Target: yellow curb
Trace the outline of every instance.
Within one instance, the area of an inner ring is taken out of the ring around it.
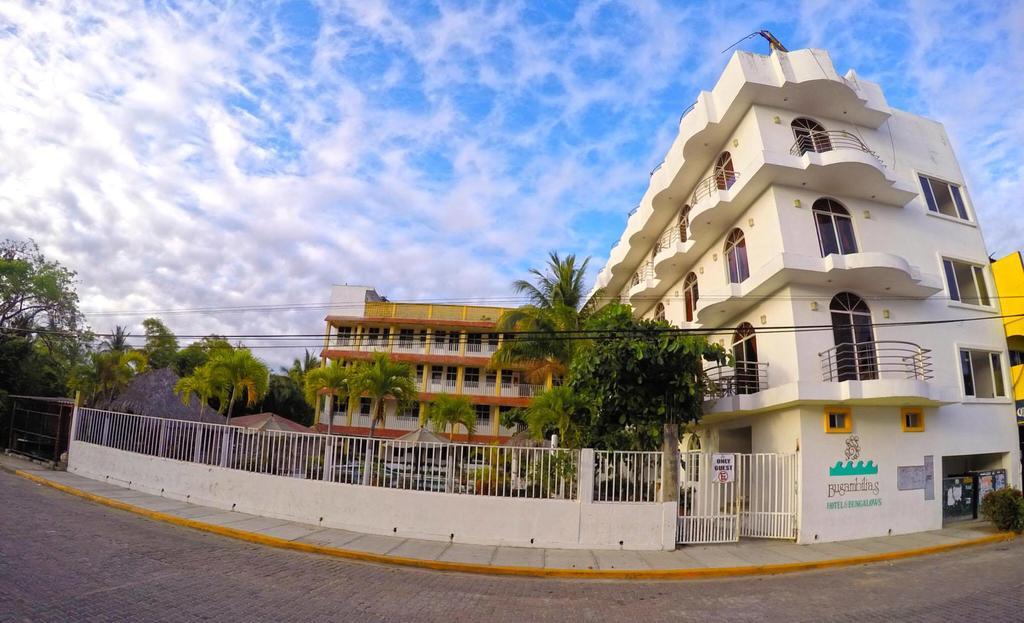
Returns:
[[[967,547],[1013,540],[1017,536],[1011,532],[1004,532],[959,542],[891,552],[819,561],[730,567],[651,570],[607,569],[556,569],[510,566],[499,566],[418,559],[359,551],[293,541],[212,524],[147,509],[91,493],[17,469],[13,472],[21,477],[106,506],[134,513],[155,520],[264,545],[355,560],[437,570],[493,575],[574,579],[618,579],[641,580],[698,579],[762,575],[771,575],[895,560],[950,551]]]

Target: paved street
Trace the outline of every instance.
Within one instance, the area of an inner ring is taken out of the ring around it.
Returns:
[[[501,578],[436,572],[355,562],[264,547],[156,522],[94,504],[0,471],[0,621],[111,621],[185,621],[211,619],[222,621],[491,621],[740,620],[845,621],[1018,620],[1024,610],[1024,540],[898,562],[774,577],[652,583]]]

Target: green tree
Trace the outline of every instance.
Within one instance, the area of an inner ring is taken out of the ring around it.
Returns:
[[[460,425],[466,430],[467,439],[471,439],[476,427],[476,414],[468,398],[464,396],[455,396],[447,394],[440,394],[434,400],[427,410],[426,417],[436,431],[441,432],[448,430],[450,440],[453,440],[455,428]]]
[[[135,376],[146,371],[149,367],[146,358],[142,352],[129,350],[125,351],[113,350],[91,354],[89,362],[78,365],[73,371],[68,384],[73,391],[81,391],[91,405],[109,403],[128,385]]]
[[[365,395],[371,399],[371,425],[369,436],[373,437],[377,425],[383,421],[385,412],[385,400],[395,401],[397,410],[402,410],[415,400],[417,390],[413,377],[413,370],[409,364],[391,361],[386,353],[375,353],[372,362],[358,362],[354,369],[350,387],[350,395],[355,396]]]
[[[305,373],[304,384],[304,394],[308,404],[315,407],[322,397],[326,395],[331,395],[338,404],[349,396],[353,379],[352,369],[346,368],[340,361],[336,360],[327,366],[312,369]],[[328,413],[328,434],[333,434],[333,413]]]
[[[704,361],[725,362],[727,355],[722,347],[708,342],[703,336],[683,335],[669,330],[672,326],[663,321],[635,319],[629,306],[612,303],[588,320],[587,330],[596,332],[595,337],[582,345],[573,362],[568,385],[589,412],[581,427],[583,444],[608,449],[651,450],[660,446],[665,435],[678,439],[680,425],[698,420],[702,413],[703,396],[707,381],[704,369]]]
[[[229,342],[218,336],[213,335],[205,337],[179,350],[176,356],[174,366],[179,377],[189,376],[195,369],[209,361],[213,352],[222,350],[229,351],[233,349]]]
[[[132,334],[126,329],[128,328],[120,325],[116,325],[113,333],[108,336],[101,344],[102,350],[116,352],[124,352],[130,350],[131,346],[128,343],[128,339]]]
[[[146,340],[142,351],[148,356],[150,367],[156,369],[171,367],[175,364],[179,348],[177,340],[173,332],[160,320],[156,318],[147,318],[142,323]]]
[[[293,379],[299,387],[303,387],[306,374],[312,370],[320,367],[320,358],[315,354],[306,349],[302,358],[295,358],[291,366],[287,369],[282,368],[282,372]]]
[[[199,421],[203,423],[205,411],[211,398],[216,395],[220,390],[211,367],[203,365],[197,368],[190,375],[180,378],[174,388],[175,393],[180,397],[183,403],[187,406],[192,396],[196,396],[199,406]]]
[[[218,396],[222,413],[226,409],[226,423],[230,424],[235,405],[244,395],[247,406],[253,406],[267,393],[269,384],[269,369],[246,348],[238,348],[230,350],[218,349],[213,352],[208,363],[213,380],[220,389]]]
[[[590,411],[589,406],[568,386],[556,386],[536,396],[524,410],[524,418],[531,436],[538,440],[542,440],[557,432],[559,436],[559,445],[563,447],[581,448]]]
[[[3,240],[0,244],[0,393],[55,396],[67,394],[69,373],[78,365],[88,360],[87,347],[93,336],[82,328],[84,321],[78,309],[78,299],[75,289],[75,273],[55,261],[47,260],[33,241]],[[6,406],[0,400],[0,413],[6,413]]]
[[[260,411],[267,411],[275,413],[305,426],[313,425],[313,409],[307,403],[304,397],[302,386],[298,385],[293,378],[287,375],[277,374],[271,374],[267,393],[264,397],[260,407]]]
[[[592,306],[585,304],[584,280],[589,258],[577,265],[575,255],[568,255],[563,259],[555,252],[550,252],[546,270],[530,269],[535,281],[518,280],[513,283],[514,292],[527,295],[529,303],[504,313],[498,320],[497,327],[499,331],[525,333],[506,340],[491,358],[494,367],[523,366],[530,382],[542,382],[550,375],[565,377],[580,341],[565,339],[564,331],[578,331],[592,312]]]

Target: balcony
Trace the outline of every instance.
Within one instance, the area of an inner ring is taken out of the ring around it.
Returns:
[[[402,340],[401,338],[393,345],[393,352],[397,353],[414,354],[425,354],[425,343],[419,341],[409,340]]]
[[[489,357],[495,353],[498,347],[497,344],[485,342],[483,343],[478,343],[468,342],[465,351],[466,356],[472,356]]]
[[[873,295],[890,296],[894,293],[907,297],[926,298],[942,290],[940,276],[924,273],[901,256],[878,252],[863,252],[842,255],[834,253],[824,257],[790,253],[778,253],[763,264],[740,284],[704,282],[696,311],[696,320],[702,324],[715,323],[740,313],[755,303],[761,297],[769,295],[780,287],[795,284],[824,288],[830,291],[851,290]]]
[[[930,350],[911,342],[899,341],[873,341],[860,343],[844,343],[833,347],[819,354],[823,381],[828,382],[861,381],[870,381],[887,379],[928,381],[934,378]]]
[[[538,385],[515,383],[501,382],[500,395],[506,397],[531,398],[545,391],[546,387],[543,385]]]
[[[431,379],[428,383],[427,387],[427,391],[431,393],[440,393],[453,394],[456,392],[457,384],[456,380]]]
[[[705,370],[708,382],[705,398],[713,400],[727,396],[750,395],[766,390],[768,386],[768,363],[739,361],[734,365],[718,365]]]
[[[654,271],[656,279],[661,280],[673,275],[681,265],[682,257],[693,248],[694,242],[688,234],[686,241],[682,241],[682,231],[679,225],[673,222],[662,235],[655,247],[654,260]]]
[[[631,284],[628,293],[630,303],[637,307],[642,299],[652,294],[655,290],[659,282],[655,277],[654,268],[654,263],[651,259],[641,264],[633,276]]]

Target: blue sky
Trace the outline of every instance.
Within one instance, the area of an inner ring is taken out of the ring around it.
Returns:
[[[800,3],[516,2],[288,2],[49,2],[0,4],[0,236],[34,237],[47,253],[80,271],[82,304],[97,331],[143,319],[114,311],[321,302],[333,282],[368,283],[393,298],[513,300],[508,285],[553,249],[592,257],[598,270],[676,132],[679,115],[703,89],[710,89],[729,57],[720,51],[755,29],[771,29],[789,48],[820,47],[829,50],[840,73],[849,68],[882,85],[891,105],[941,120],[953,139],[991,250],[999,256],[1022,246],[1018,203],[1024,176],[1024,3],[844,2],[813,1]],[[322,325],[320,311],[184,315],[166,318],[178,333],[317,332]],[[765,53],[767,44],[754,38],[738,48]]]

